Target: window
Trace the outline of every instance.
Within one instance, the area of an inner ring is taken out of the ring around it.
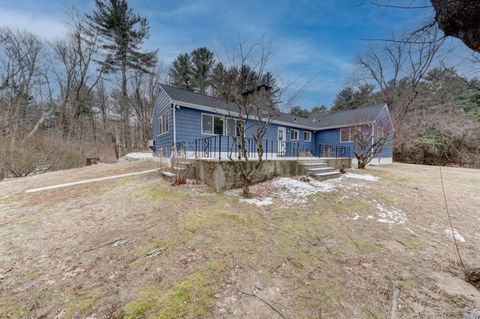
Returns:
[[[227,136],[233,136],[231,137],[240,136],[240,129],[241,121],[239,120],[231,119],[227,119],[227,130],[226,132]]]
[[[311,132],[305,131],[304,132],[304,141],[307,142],[311,142]]]
[[[298,130],[292,129],[291,128],[290,135],[291,135],[290,138],[292,140],[298,140]]]
[[[344,129],[341,129],[340,132],[340,142],[351,142],[350,131],[350,129],[348,128]]]
[[[164,133],[168,132],[169,128],[169,122],[168,111],[167,111],[160,116],[158,120],[158,126],[159,130],[158,131],[158,135],[164,134]]]
[[[202,134],[223,135],[224,133],[224,118],[221,116],[217,116],[206,114],[202,114]]]

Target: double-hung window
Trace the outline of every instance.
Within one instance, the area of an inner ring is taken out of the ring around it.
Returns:
[[[226,134],[228,136],[236,137],[240,136],[240,129],[241,121],[239,120],[233,119],[229,118],[231,119],[227,119]]]
[[[340,129],[340,142],[344,143],[353,141],[351,139],[350,128]]]
[[[169,128],[169,124],[168,111],[167,111],[160,116],[158,120],[158,135],[164,134],[164,133],[168,132]]]
[[[296,141],[300,140],[299,139],[299,134],[298,130],[294,129],[291,129],[290,134],[290,139]]]
[[[311,142],[312,133],[307,131],[304,131],[304,142]]]
[[[217,135],[223,135],[224,133],[224,118],[223,116],[219,116],[207,114],[202,114],[202,134]]]

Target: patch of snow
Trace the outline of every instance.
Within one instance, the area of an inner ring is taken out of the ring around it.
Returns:
[[[303,204],[307,202],[309,196],[314,194],[318,192],[329,192],[333,191],[334,187],[332,183],[327,181],[323,182],[315,181],[305,182],[290,178],[284,178],[286,177],[276,179],[271,182],[271,193],[272,197],[276,198],[280,198],[283,202],[290,203],[299,204]]]
[[[364,174],[352,173],[351,172],[344,174],[345,177],[350,178],[365,180],[370,181],[378,181],[379,178],[375,176],[368,174]]]
[[[368,215],[367,218],[368,219],[374,219],[376,218],[372,215]]]
[[[465,242],[465,240],[464,238],[457,230],[453,229],[453,233],[452,234],[452,229],[447,229],[446,228],[445,233],[447,236],[448,237],[453,238],[454,235],[455,239],[463,243]]]
[[[378,216],[381,217],[376,220],[381,223],[394,224],[405,224],[407,220],[406,216],[405,215],[400,209],[394,208],[387,209],[377,202],[376,206],[379,211]]]
[[[272,198],[268,197],[263,199],[251,198],[243,198],[238,201],[250,204],[255,205],[258,207],[265,206],[273,205]]]
[[[361,217],[357,214],[356,213],[354,217],[348,217],[345,219],[349,220],[353,220],[354,221],[359,219]]]
[[[321,181],[311,180],[307,182],[291,178],[283,177],[252,186],[251,190],[254,195],[259,188],[266,190],[267,197],[260,196],[259,198],[247,199],[239,199],[243,202],[258,206],[267,206],[273,204],[274,199],[279,199],[284,204],[296,204],[294,205],[305,204],[308,200],[309,196],[319,192],[332,192],[336,187],[338,185],[331,181]],[[233,189],[225,192],[226,195],[235,196],[241,196],[242,190],[240,189]]]
[[[242,193],[242,189],[236,188],[238,189],[231,189],[224,192],[225,195],[232,196],[240,196]]]
[[[151,152],[145,153],[147,152],[133,152],[127,154],[123,157],[118,160],[118,162],[124,162],[137,161],[141,160],[152,161],[154,160],[153,153]]]

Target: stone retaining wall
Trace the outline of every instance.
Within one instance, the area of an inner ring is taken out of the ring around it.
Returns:
[[[190,166],[191,175],[212,188],[218,192],[241,187],[240,175],[234,163],[229,161],[195,160]],[[262,182],[277,177],[291,177],[305,174],[303,167],[299,164],[297,160],[264,160],[256,172],[252,175],[252,184]],[[351,159],[326,159],[327,165],[338,169],[344,167],[351,168]],[[251,161],[246,164],[251,166],[255,165],[255,161]]]

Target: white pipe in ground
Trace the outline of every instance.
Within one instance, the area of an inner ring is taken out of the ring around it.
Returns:
[[[114,179],[126,177],[138,175],[150,173],[155,172],[160,170],[158,169],[150,169],[152,170],[140,171],[142,172],[129,173],[120,175],[110,176],[99,178],[84,180],[80,181],[61,184],[31,189],[24,191],[27,193],[31,193],[61,188],[67,187],[84,184]]]

